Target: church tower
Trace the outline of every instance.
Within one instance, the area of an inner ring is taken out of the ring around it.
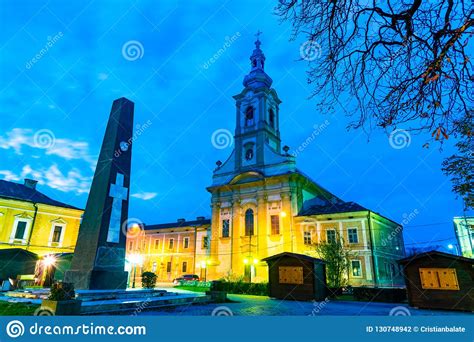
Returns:
[[[267,272],[262,269],[259,260],[269,255],[269,250],[277,253],[280,249],[274,249],[274,245],[283,245],[283,238],[290,240],[291,214],[297,211],[297,196],[293,196],[289,180],[290,175],[296,174],[296,167],[294,158],[288,154],[288,148],[282,147],[279,126],[280,107],[281,102],[276,91],[272,86],[273,81],[265,71],[265,56],[261,48],[261,41],[257,38],[254,49],[250,57],[250,71],[244,78],[242,91],[234,96],[236,107],[236,120],[234,140],[234,149],[229,157],[224,163],[218,162],[213,175],[213,184],[207,189],[212,195],[211,204],[212,208],[209,271],[212,277],[224,276],[229,273],[239,276],[244,276],[247,281],[254,281]],[[289,228],[283,231],[282,226]]]

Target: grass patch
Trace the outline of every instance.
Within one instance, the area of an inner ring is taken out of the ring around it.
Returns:
[[[174,288],[191,291],[196,292],[204,292],[209,291],[209,288],[207,287],[190,286],[182,285],[177,285],[179,286],[175,286]]]
[[[35,311],[39,306],[38,304],[13,303],[2,301],[0,301],[0,316],[29,316],[33,315]]]

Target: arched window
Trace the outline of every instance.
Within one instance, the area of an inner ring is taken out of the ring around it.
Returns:
[[[270,109],[269,112],[269,123],[272,128],[276,127],[275,126],[275,115],[273,109]]]
[[[245,234],[246,236],[250,236],[254,235],[254,213],[252,209],[247,209],[245,213]]]
[[[253,150],[254,149],[250,148],[248,149],[247,150],[245,156],[246,160],[250,161],[251,160],[253,159]]]
[[[246,127],[250,126],[254,124],[254,110],[251,106],[247,108],[245,115],[245,125]]]

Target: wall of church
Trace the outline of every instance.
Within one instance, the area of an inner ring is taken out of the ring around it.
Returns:
[[[23,248],[40,255],[69,252],[70,253],[74,251],[79,229],[81,217],[83,210],[78,210],[51,206],[42,204],[38,204],[36,209],[33,203],[15,200],[0,199],[0,249],[13,248]],[[54,231],[56,226],[62,228],[56,228],[57,232],[55,236]],[[22,235],[17,230],[23,231]]]

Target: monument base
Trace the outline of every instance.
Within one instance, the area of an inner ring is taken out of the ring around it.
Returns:
[[[75,289],[83,289],[104,290],[127,289],[128,272],[124,271],[95,270],[86,271],[78,270],[69,270],[65,272],[64,282],[73,283]]]

